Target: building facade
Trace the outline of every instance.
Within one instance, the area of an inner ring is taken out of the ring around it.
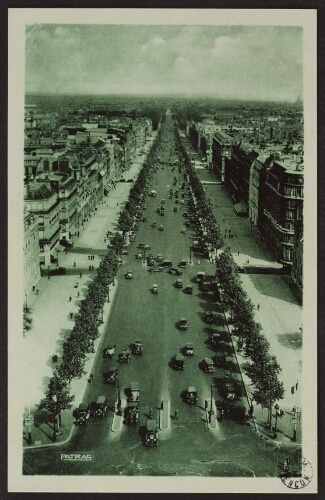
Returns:
[[[221,131],[216,131],[213,138],[212,145],[212,167],[220,181],[224,184],[225,177],[226,161],[231,158],[231,154],[232,140],[228,135]]]
[[[294,250],[296,223],[303,217],[304,179],[303,164],[292,164],[286,165],[279,161],[272,160],[268,168],[264,168],[263,180],[261,183],[259,202],[259,218],[258,223],[261,236],[267,248],[271,251],[278,261],[286,265],[292,266]]]
[[[39,242],[39,226],[37,218],[34,214],[27,212],[25,206],[24,223],[24,246],[23,250],[24,268],[24,295],[28,294],[36,284],[40,278],[40,268],[39,255],[40,251]]]

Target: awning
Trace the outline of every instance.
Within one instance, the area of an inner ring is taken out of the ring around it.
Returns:
[[[247,214],[248,212],[248,210],[244,202],[240,202],[236,204],[235,203],[234,208],[237,214]]]

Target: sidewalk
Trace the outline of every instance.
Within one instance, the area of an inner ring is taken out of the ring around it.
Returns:
[[[286,280],[281,275],[271,274],[245,274],[238,274],[249,297],[256,306],[255,319],[261,326],[262,332],[270,343],[270,354],[275,355],[282,370],[278,378],[283,381],[285,391],[284,399],[279,402],[280,408],[287,412],[285,416],[277,421],[277,440],[291,442],[293,435],[293,424],[290,420],[290,412],[294,406],[301,408],[302,366],[302,334],[300,329],[302,324],[302,309],[292,292]],[[211,204],[211,208],[221,229],[221,233],[224,238],[224,246],[230,248],[234,260],[238,266],[272,267],[278,269],[282,267],[279,263],[274,262],[272,256],[262,247],[259,234],[257,230],[248,219],[237,215],[234,210],[232,201],[224,187],[220,185],[207,184],[203,185],[207,199]],[[274,432],[265,428],[265,423],[267,416],[267,410],[254,405],[255,426],[263,436],[273,438]],[[215,177],[213,173],[206,171],[196,171],[200,180],[212,181]],[[251,382],[243,373],[243,378],[247,392],[248,402],[252,394]],[[237,358],[240,366],[247,361],[241,354],[236,352]],[[301,443],[300,425],[297,425],[297,441]]]
[[[96,275],[96,270],[101,260],[101,256],[94,254],[94,260],[89,260],[87,254],[81,250],[93,248],[107,250],[108,241],[104,242],[108,231],[115,233],[121,204],[126,202],[133,183],[116,183],[116,188],[109,193],[99,204],[80,232],[80,238],[74,237],[74,247],[81,249],[80,253],[60,251],[58,255],[58,265],[78,273],[59,276],[42,277],[36,285],[39,293],[30,292],[27,297],[27,304],[32,310],[33,325],[31,330],[25,334],[22,343],[21,370],[26,376],[22,377],[19,395],[22,405],[23,413],[33,412],[37,409],[37,405],[44,396],[56,365],[52,360],[52,355],[58,355],[58,364],[62,355],[62,344],[68,336],[74,325],[73,315],[78,311],[80,302],[85,296],[90,282]],[[75,396],[73,408],[62,412],[61,432],[56,439],[56,444],[62,443],[69,439],[74,429],[72,411],[82,400],[89,374],[91,373],[96,354],[96,350],[101,338],[100,336],[95,343],[95,353],[88,353],[85,368],[86,374],[80,379],[76,379],[71,382],[71,394]],[[47,446],[54,443],[53,436],[53,426],[46,424],[30,427],[32,438],[32,446]],[[110,304],[106,303],[104,307],[104,324],[98,327],[101,335],[114,301],[116,286],[110,286]],[[146,157],[142,156],[140,161],[133,163],[127,174],[136,178],[141,169]],[[29,428],[24,426],[23,442],[25,447],[27,441]],[[94,270],[89,272],[89,265],[94,265]],[[50,267],[56,269],[56,264]]]

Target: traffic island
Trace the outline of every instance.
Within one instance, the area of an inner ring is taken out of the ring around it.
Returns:
[[[126,401],[122,399],[120,409],[118,406],[118,402],[114,402],[114,413],[111,428],[112,432],[117,432],[121,431],[123,425],[124,419],[124,409],[126,405]]]
[[[170,400],[162,400],[159,415],[159,427],[161,431],[168,430],[170,427]]]
[[[206,415],[206,420],[207,426],[210,431],[217,431],[218,429],[218,424],[216,415],[213,413],[207,410],[205,411]]]

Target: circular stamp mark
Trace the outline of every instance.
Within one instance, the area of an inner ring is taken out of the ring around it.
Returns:
[[[299,464],[296,464],[292,467],[288,458],[284,461],[283,465],[283,469],[280,475],[281,480],[284,485],[288,488],[296,490],[304,488],[311,482],[313,475],[313,470],[310,462],[306,459],[302,457]],[[299,467],[296,466],[299,465]]]

